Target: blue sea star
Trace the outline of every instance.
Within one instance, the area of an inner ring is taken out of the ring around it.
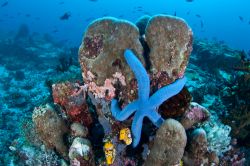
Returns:
[[[133,119],[132,126],[133,143],[133,147],[137,146],[140,140],[143,121],[144,117],[148,117],[157,127],[160,127],[164,120],[157,111],[158,107],[165,101],[171,97],[179,93],[185,85],[186,79],[185,77],[179,79],[173,83],[163,87],[156,92],[150,97],[150,82],[149,77],[146,71],[141,63],[133,53],[131,50],[127,49],[124,54],[126,60],[128,64],[134,73],[138,83],[138,99],[130,103],[122,110],[120,108],[116,99],[113,99],[111,103],[111,111],[116,120],[122,121],[126,120],[129,116],[135,112]]]

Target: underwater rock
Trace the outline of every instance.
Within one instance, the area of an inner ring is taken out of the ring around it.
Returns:
[[[150,20],[151,16],[147,15],[145,15],[141,17],[135,22],[137,23],[135,23],[139,30],[140,34],[140,36],[144,35],[145,34],[145,30],[148,22]]]
[[[208,152],[208,145],[206,132],[201,128],[198,128],[194,130],[191,135],[191,141],[190,141],[186,151],[185,152],[183,159],[184,165],[191,166],[198,166],[206,164],[207,165],[214,165],[212,164],[218,165],[219,161],[218,156],[213,152]]]
[[[127,21],[114,18],[110,17],[107,17],[96,20],[89,25],[84,35],[82,43],[79,50],[79,59],[82,71],[83,78],[85,83],[88,84],[88,90],[93,93],[96,98],[104,98],[109,101],[115,96],[115,90],[119,90],[117,92],[118,97],[128,103],[128,99],[129,100],[135,99],[136,93],[136,85],[134,76],[132,72],[126,62],[123,56],[125,49],[129,48],[133,50],[143,64],[144,62],[142,55],[142,48],[141,44],[139,40],[139,32],[137,27],[133,24]]]
[[[51,149],[55,148],[57,152],[61,154],[64,158],[67,158],[68,149],[64,140],[64,135],[68,134],[69,130],[65,122],[56,112],[53,108],[53,107],[47,104],[35,108],[32,115],[32,119],[35,125],[35,128],[37,133],[39,137],[45,145],[47,147]]]
[[[190,105],[181,119],[180,123],[183,125],[186,130],[191,128],[192,126],[198,124],[196,123],[201,123],[209,119],[210,115],[210,112],[205,108],[197,103],[193,102],[191,102]]]
[[[175,118],[180,117],[183,115],[190,105],[190,103],[192,99],[192,97],[189,91],[185,86],[178,94],[174,96],[162,103],[162,104],[159,109],[159,113],[164,117],[162,118]]]
[[[70,127],[71,131],[71,136],[76,137],[87,137],[88,133],[88,128],[84,126],[80,123],[74,122],[76,123],[72,123]]]
[[[179,78],[183,76],[189,59],[189,56],[192,50],[192,31],[185,21],[183,19],[175,17],[164,15],[154,15],[149,21],[147,25],[146,30],[145,37],[146,35],[146,41],[150,49],[149,55],[151,64],[151,75],[152,83],[157,85],[159,88],[170,83]]]
[[[177,121],[173,119],[167,119],[158,130],[156,133],[156,138],[155,138],[153,147],[150,149],[150,153],[146,161],[145,162],[145,166],[150,166],[154,165],[155,166],[159,166],[172,165],[179,164],[184,152],[184,149],[186,145],[187,139],[186,135],[185,130],[181,124]]]
[[[87,139],[82,138],[78,137],[76,138],[75,138],[69,150],[69,155],[70,163],[72,166],[76,165],[75,166],[79,165],[80,166],[95,166],[94,157],[94,155],[92,149],[91,142]]]
[[[52,86],[52,90],[54,102],[62,106],[63,110],[69,118],[70,121],[74,122],[78,122],[84,125],[85,126],[90,127],[93,121],[86,102],[86,94],[85,87],[80,85],[81,84],[77,83],[65,82],[66,83],[53,84]]]

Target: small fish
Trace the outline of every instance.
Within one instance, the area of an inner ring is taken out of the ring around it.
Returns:
[[[201,28],[205,27],[204,26],[204,24],[202,20],[201,19],[200,26],[201,24]]]
[[[248,23],[250,26],[250,21]]]
[[[193,2],[195,0],[186,0],[186,2]]]
[[[59,31],[56,29],[51,32],[56,33]]]
[[[240,21],[242,21],[243,23],[244,19],[242,16],[241,16],[239,16]]]
[[[28,18],[32,15],[29,14],[24,15]]]
[[[190,11],[189,11],[185,14],[190,15]]]
[[[65,12],[60,18],[60,20],[68,20],[70,17],[71,16],[69,12]]]
[[[174,13],[174,16],[177,16],[176,10]]]
[[[197,14],[195,16],[199,18],[201,18],[201,15]]]
[[[99,0],[88,0],[92,2],[97,2]]]
[[[62,5],[64,4],[64,1],[62,1],[57,4]]]
[[[124,17],[124,15],[120,15],[117,17],[122,18]]]
[[[4,2],[1,6],[2,7],[4,7],[8,5],[8,1]]]

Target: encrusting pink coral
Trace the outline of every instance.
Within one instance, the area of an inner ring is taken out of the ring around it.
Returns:
[[[114,86],[117,82],[119,82],[123,85],[121,86],[126,86],[125,78],[122,74],[122,73],[117,72],[111,76],[113,76],[113,78],[105,79],[104,85],[102,86],[97,86],[95,82],[91,81],[90,82],[85,84],[88,88],[89,91],[92,92],[96,99],[97,98],[104,98],[108,101],[115,97],[115,90],[116,90]],[[89,80],[93,80],[95,78],[93,74],[89,71],[87,72],[87,76]]]

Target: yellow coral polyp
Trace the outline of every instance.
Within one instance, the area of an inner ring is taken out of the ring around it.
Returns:
[[[109,165],[113,164],[113,161],[114,163],[116,153],[115,148],[112,142],[110,141],[106,142],[104,145],[104,149],[106,161],[107,164]]]
[[[130,145],[132,142],[131,132],[129,128],[125,128],[120,130],[119,140],[120,140],[124,141],[126,145]]]

